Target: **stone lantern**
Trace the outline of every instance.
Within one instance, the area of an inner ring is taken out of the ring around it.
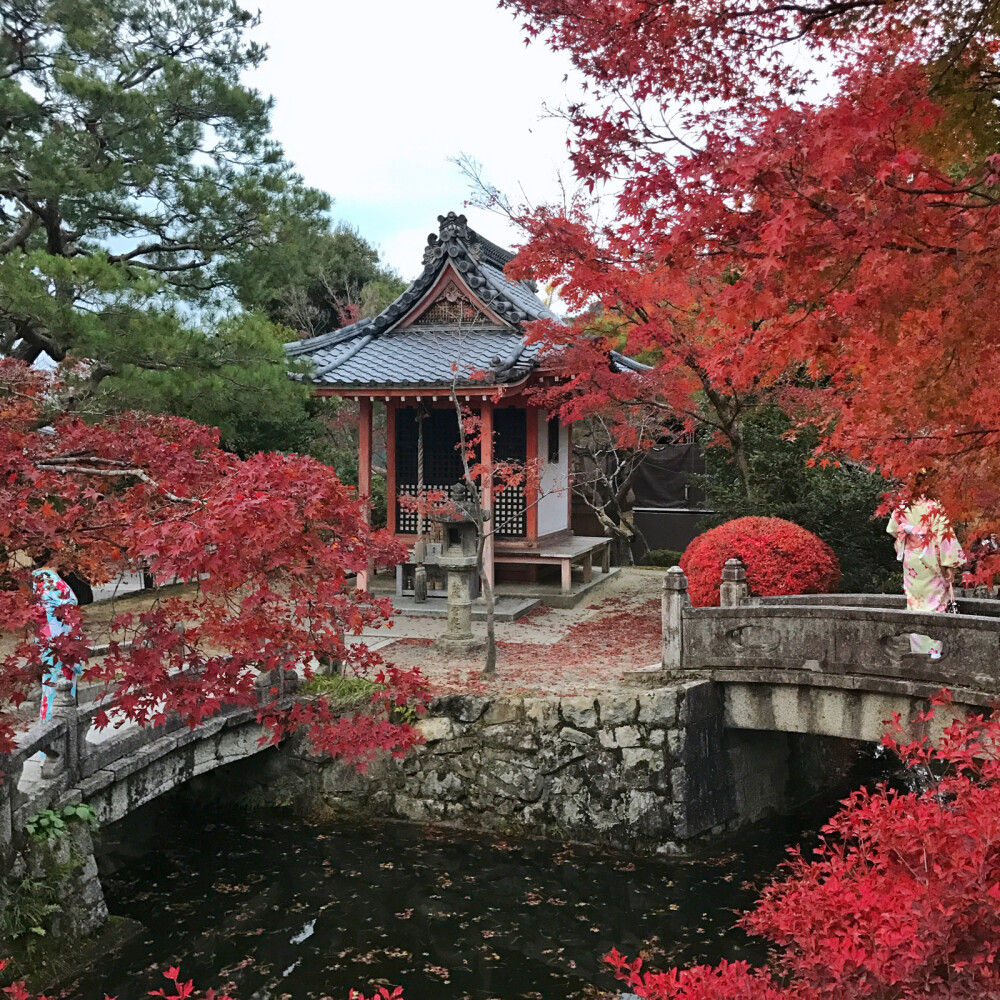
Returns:
[[[442,523],[444,527],[444,537],[440,554],[433,558],[433,563],[447,571],[447,630],[436,642],[437,646],[450,650],[468,652],[477,647],[472,631],[472,599],[477,571],[478,531],[464,485],[457,484],[451,488],[451,502],[446,510],[430,516],[431,520]]]

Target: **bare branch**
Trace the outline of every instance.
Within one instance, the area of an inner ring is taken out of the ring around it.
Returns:
[[[45,471],[57,472],[63,474],[81,474],[105,477],[134,477],[154,487],[158,494],[173,502],[200,506],[204,505],[204,499],[182,497],[167,490],[159,483],[141,469],[137,468],[122,468],[118,469],[98,468],[82,465],[61,464],[61,459],[41,459],[36,462],[36,466]]]

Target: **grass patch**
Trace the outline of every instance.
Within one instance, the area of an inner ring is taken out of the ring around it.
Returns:
[[[304,693],[324,696],[331,704],[347,704],[366,699],[375,691],[376,685],[370,680],[360,677],[336,675],[316,675],[302,687]]]

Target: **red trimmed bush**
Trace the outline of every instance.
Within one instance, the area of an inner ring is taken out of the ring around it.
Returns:
[[[841,569],[833,550],[817,536],[792,522],[773,517],[744,517],[727,522],[696,537],[684,552],[679,564],[688,578],[690,599],[693,606],[718,606],[722,568],[729,558],[738,557],[744,562],[751,595],[764,596],[836,592],[841,580]]]

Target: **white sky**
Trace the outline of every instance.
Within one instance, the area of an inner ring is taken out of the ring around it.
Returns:
[[[382,251],[383,259],[410,281],[419,271],[427,234],[437,230],[437,214],[465,211],[475,229],[496,242],[510,245],[518,235],[501,217],[463,206],[470,196],[469,184],[449,159],[467,153],[482,163],[487,178],[517,201],[536,203],[558,199],[558,174],[570,181],[564,121],[546,116],[543,103],[556,108],[567,102],[569,62],[537,42],[525,47],[519,24],[489,0],[247,0],[248,10],[260,8],[262,20],[253,37],[269,46],[269,59],[247,82],[276,99],[272,131],[309,185],[325,190],[335,199],[333,217],[354,225]]]

